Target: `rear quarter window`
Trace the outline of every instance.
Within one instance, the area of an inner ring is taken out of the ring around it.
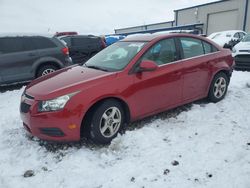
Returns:
[[[53,48],[57,47],[56,44],[49,39],[45,37],[34,37],[32,38],[34,45],[34,47],[37,49],[42,49]]]
[[[204,49],[204,53],[207,54],[212,53],[218,51],[218,49],[216,47],[209,43],[204,41],[202,41]]]

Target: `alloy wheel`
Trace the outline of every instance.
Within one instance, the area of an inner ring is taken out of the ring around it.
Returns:
[[[220,98],[224,96],[222,95],[224,95],[226,91],[227,83],[225,79],[226,78],[220,77],[216,80],[216,81],[214,85],[214,90],[213,88],[214,95],[216,98]]]
[[[120,110],[116,107],[111,107],[107,109],[103,114],[100,121],[100,127],[99,125],[100,131],[101,133],[104,137],[109,138],[115,135],[118,131],[120,127],[122,119]]]
[[[42,76],[46,75],[50,73],[55,72],[55,70],[50,68],[51,69],[46,69],[42,72]]]

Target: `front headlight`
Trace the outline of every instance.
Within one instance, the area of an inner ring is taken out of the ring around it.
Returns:
[[[236,53],[236,50],[234,46],[232,49],[233,54],[234,53]]]
[[[38,111],[40,112],[44,112],[55,111],[63,109],[66,104],[72,96],[73,96],[78,92],[76,92],[62,96],[58,97],[57,98],[45,101],[39,101],[38,107]]]

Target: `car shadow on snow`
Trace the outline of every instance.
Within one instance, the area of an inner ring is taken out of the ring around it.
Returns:
[[[65,156],[67,152],[66,151],[71,148],[80,149],[84,147],[89,149],[92,150],[96,150],[100,149],[107,148],[110,146],[108,145],[98,145],[86,138],[82,138],[79,142],[61,143],[50,142],[37,139],[30,135],[27,138],[38,143],[41,147],[43,147],[49,152],[55,153],[59,155],[58,158],[61,158]],[[209,102],[205,99],[197,101],[196,102],[187,104],[170,110],[145,118],[141,120],[136,121],[129,124],[121,131],[121,134],[125,134],[127,130],[128,131],[132,131],[133,130],[142,128],[147,124],[151,123],[157,119],[161,119],[163,120],[171,118],[177,118],[178,115],[183,112],[188,111],[190,110],[193,104],[197,104],[201,106],[204,106]]]

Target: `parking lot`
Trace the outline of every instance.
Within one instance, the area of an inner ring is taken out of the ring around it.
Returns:
[[[125,133],[115,138],[109,146],[97,146],[83,142],[74,144],[58,145],[48,144],[26,134],[19,116],[19,107],[20,97],[24,88],[11,88],[11,91],[1,91],[0,96],[0,128],[0,187],[75,187],[94,188],[117,187],[202,187],[243,187],[247,188],[250,184],[250,141],[249,137],[250,125],[250,103],[249,99],[250,89],[250,77],[249,72],[240,72],[234,71],[226,98],[217,104],[202,101],[192,104],[131,124]],[[24,173],[28,170],[32,170],[31,177],[24,178]]]

